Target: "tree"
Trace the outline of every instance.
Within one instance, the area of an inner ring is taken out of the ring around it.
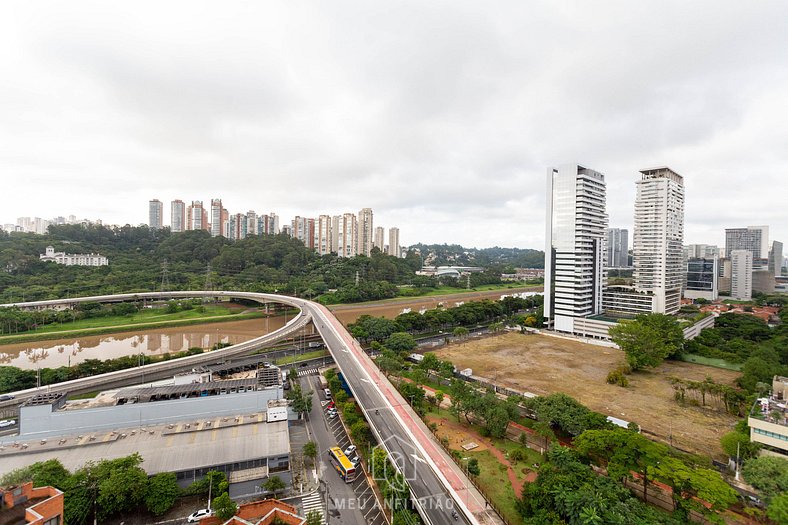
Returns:
[[[772,498],[767,509],[767,516],[776,523],[788,523],[788,493],[783,493]]]
[[[656,367],[666,358],[675,355],[683,349],[683,333],[677,321],[670,316],[662,314],[640,314],[633,320],[623,321],[609,330],[610,337],[626,355],[627,361],[633,371],[646,367]]]
[[[236,514],[238,507],[236,503],[230,498],[229,494],[226,492],[213,499],[212,506],[216,516],[223,522],[228,520]]]
[[[378,366],[384,373],[387,377],[391,374],[397,374],[403,369],[404,363],[401,357],[396,353],[388,349],[384,349],[376,359],[376,362]]]
[[[468,336],[469,332],[467,328],[459,326],[461,327],[455,327],[452,333],[452,335],[459,338],[463,338]]]
[[[399,354],[410,353],[417,348],[418,345],[412,335],[405,332],[394,332],[385,341],[384,346],[390,350]]]
[[[170,472],[164,472],[154,475],[149,479],[144,501],[147,509],[155,515],[161,515],[168,511],[174,504],[180,493],[175,474]]]
[[[66,481],[71,474],[62,464],[59,460],[55,459],[34,463],[28,466],[10,472],[0,479],[0,486],[17,485],[28,481],[32,481],[36,487],[41,486],[52,486],[61,489],[65,486]]]
[[[265,491],[273,493],[275,497],[287,487],[285,483],[279,476],[275,475],[269,477],[261,486]]]
[[[313,460],[317,457],[317,444],[313,441],[308,441],[303,447],[303,455]]]
[[[142,502],[147,492],[148,478],[144,470],[139,466],[142,462],[141,456],[136,453],[129,456],[113,460],[105,460],[96,464],[93,472],[98,488],[98,494],[96,500],[99,519],[102,520],[114,514],[130,510]]]
[[[306,517],[306,525],[321,525],[323,520],[322,513],[318,511],[313,510],[308,513]]]
[[[724,452],[731,458],[735,458],[738,456],[742,460],[746,460],[755,456],[761,448],[759,444],[751,441],[748,433],[741,433],[738,429],[727,433],[720,438],[720,443]]]
[[[788,492],[788,460],[780,457],[772,456],[760,456],[746,461],[742,469],[742,475],[747,482],[762,493],[766,498],[767,502],[776,495],[783,493]]]
[[[476,458],[471,458],[468,462],[467,467],[468,473],[474,476],[479,476],[481,472],[480,467]]]
[[[299,384],[295,384],[291,390],[287,394],[287,399],[291,400],[292,408],[300,417],[310,412],[312,408],[312,391],[308,391],[304,392]]]

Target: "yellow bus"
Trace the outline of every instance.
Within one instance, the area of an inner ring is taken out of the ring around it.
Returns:
[[[339,447],[332,447],[329,451],[329,456],[331,459],[331,463],[346,483],[352,482],[356,476],[356,468]]]

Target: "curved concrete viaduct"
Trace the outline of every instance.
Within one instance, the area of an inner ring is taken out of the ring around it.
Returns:
[[[94,301],[103,302],[142,299],[201,297],[233,297],[258,301],[283,303],[300,309],[300,314],[281,329],[248,342],[203,354],[175,360],[181,364],[188,359],[195,365],[215,360],[218,355],[230,357],[247,352],[253,347],[269,343],[287,336],[312,321],[320,334],[349,386],[356,401],[364,413],[378,441],[408,482],[412,497],[421,516],[428,525],[479,524],[501,524],[501,520],[486,508],[485,501],[467,478],[440,446],[426,426],[345,328],[327,308],[317,303],[281,295],[246,292],[225,292],[184,291],[173,292],[129,294],[10,304],[0,306],[43,307]],[[141,369],[149,370],[173,363],[168,361],[58,384],[50,386],[50,391],[72,391],[76,388],[95,390],[118,381],[123,374],[139,375]],[[33,390],[15,393],[21,397],[35,394]],[[457,517],[452,517],[452,509],[456,509]],[[208,356],[206,362],[198,359]]]

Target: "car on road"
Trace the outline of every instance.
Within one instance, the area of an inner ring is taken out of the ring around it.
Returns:
[[[306,367],[310,364],[306,362],[299,364],[299,367]]]
[[[348,457],[355,452],[357,447],[356,446],[351,444],[351,445],[346,448],[344,452],[344,454]]]
[[[198,523],[202,518],[213,515],[213,509],[201,509],[197,511],[188,516],[187,521],[189,523]]]
[[[0,395],[0,401],[7,401],[12,400],[16,397],[15,396],[8,394],[4,394]]]
[[[12,426],[16,424],[16,421],[14,420],[0,420],[0,428],[3,428]]]

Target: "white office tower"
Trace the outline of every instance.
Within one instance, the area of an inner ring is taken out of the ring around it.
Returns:
[[[606,211],[606,186],[603,174],[576,164],[547,169],[547,207],[546,225],[544,314],[552,328],[558,331],[575,333],[575,319],[587,317],[602,313],[602,292],[606,282],[604,270],[604,252],[603,248],[608,222]]]
[[[374,241],[373,245],[382,252],[384,252],[385,244],[385,229],[382,227],[375,227]]]
[[[181,200],[173,200],[171,203],[171,232],[176,233],[185,231],[186,227],[186,208],[185,203]]]
[[[628,261],[628,229],[610,228],[607,230],[606,259],[606,266],[610,268],[624,268],[629,266]]]
[[[750,300],[752,296],[753,257],[751,251],[746,249],[740,250],[733,250],[730,255],[731,265],[731,297],[736,300]]]
[[[359,255],[364,255],[369,256],[373,246],[373,237],[374,233],[373,220],[373,212],[371,208],[364,208],[359,211],[357,223],[357,246],[356,253]]]
[[[389,230],[389,238],[388,253],[390,256],[401,257],[400,237],[399,235],[400,231],[398,227],[391,227]]]
[[[149,201],[149,227],[153,229],[161,229],[163,226],[163,203],[157,199],[153,199]]]
[[[683,177],[666,167],[641,170],[641,178],[637,183],[633,240],[634,284],[636,292],[653,294],[651,311],[655,313],[674,314],[679,310],[685,267],[683,252],[684,214],[684,194]]]

